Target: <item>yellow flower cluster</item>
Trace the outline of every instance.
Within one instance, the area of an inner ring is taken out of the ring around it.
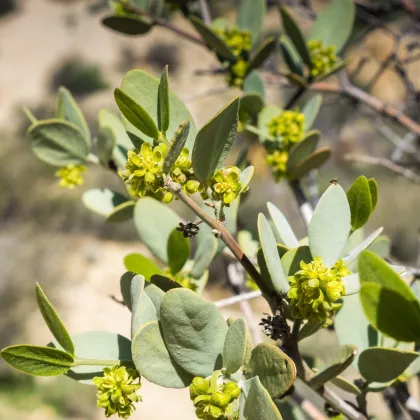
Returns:
[[[54,174],[60,178],[59,183],[60,187],[72,189],[83,184],[84,180],[83,175],[87,168],[83,165],[68,165],[61,168]]]
[[[232,26],[222,29],[214,28],[214,30],[223,40],[238,58],[235,61],[226,63],[227,69],[229,73],[228,80],[229,85],[241,88],[248,69],[248,65],[249,53],[252,47],[252,37],[250,32],[241,30],[237,27]]]
[[[244,52],[249,52],[252,46],[252,42],[251,33],[248,31],[241,31],[238,27],[230,26],[223,29],[215,28],[214,30],[224,41],[227,45],[233,52],[237,56],[243,55]]]
[[[173,198],[173,194],[164,190],[163,165],[168,149],[164,143],[160,143],[154,147],[149,143],[146,142],[142,144],[139,154],[137,151],[129,151],[127,156],[126,169],[118,173],[121,177],[131,188],[131,192],[140,197],[147,196],[151,196],[166,202],[170,202]],[[189,158],[189,152],[187,148],[184,148],[174,164],[170,169],[169,174],[173,180],[181,185],[185,191],[191,194],[198,191],[200,184],[193,179],[192,170],[192,164]]]
[[[341,278],[350,274],[350,272],[341,259],[330,269],[323,264],[321,257],[315,257],[311,263],[307,264],[302,261],[300,264],[301,270],[288,278],[290,288],[288,293],[292,314],[295,319],[305,319],[312,324],[322,324],[325,326],[331,324],[334,313],[340,308],[341,304],[336,301],[345,294],[345,289]]]
[[[338,59],[336,55],[334,46],[325,46],[322,41],[318,40],[312,40],[308,42],[311,61],[311,76],[316,77],[322,76],[332,70],[337,63]]]
[[[193,402],[196,409],[196,414],[199,419],[210,420],[218,419],[219,420],[233,420],[238,418],[238,401],[241,391],[237,383],[232,381],[224,383],[221,371],[215,371],[212,376],[208,379],[200,377],[195,377],[190,386],[190,397]]]
[[[135,409],[134,404],[136,402],[142,401],[142,397],[135,393],[141,388],[140,377],[135,369],[128,368],[117,365],[111,368],[109,367],[104,368],[104,377],[96,377],[92,380],[98,389],[97,396],[97,406],[105,409],[105,415],[107,418],[115,414],[119,417],[125,419],[129,418],[133,413]],[[137,383],[134,382],[138,379]]]
[[[304,138],[305,118],[303,113],[287,110],[282,112],[271,120],[267,125],[269,133],[274,139],[274,141],[269,142],[267,146],[267,151],[266,164],[272,168],[273,176],[278,183],[286,173],[286,169],[288,158],[288,152],[293,145],[300,142]]]
[[[213,199],[222,201],[225,205],[229,205],[240,193],[242,189],[242,185],[240,179],[241,172],[239,168],[234,166],[229,166],[224,168],[217,171],[214,175],[210,181],[210,187],[212,191]]]

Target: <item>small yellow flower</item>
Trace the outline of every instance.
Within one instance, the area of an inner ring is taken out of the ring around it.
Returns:
[[[84,181],[83,174],[88,169],[83,165],[68,165],[61,168],[54,174],[60,178],[59,185],[60,187],[72,189],[83,184]]]
[[[335,53],[335,46],[325,46],[322,41],[318,40],[310,40],[308,44],[311,60],[311,75],[314,77],[322,76],[332,70],[337,63],[338,59]]]
[[[290,286],[288,297],[290,301],[292,316],[297,319],[305,319],[312,324],[322,324],[325,326],[331,324],[334,313],[342,306],[336,301],[344,295],[345,289],[341,278],[351,273],[340,259],[331,270],[323,264],[321,257],[315,257],[311,263],[307,264],[302,261],[300,265],[302,269],[288,278]]]
[[[222,201],[225,205],[229,205],[241,192],[242,186],[240,179],[241,172],[239,168],[234,166],[230,166],[224,168],[217,171],[216,172],[210,181],[210,188],[212,191],[214,199]]]
[[[294,144],[299,142],[303,139],[305,118],[301,112],[287,110],[281,112],[278,116],[274,117],[267,125],[269,133],[276,141],[280,142],[282,147],[289,149]]]
[[[266,164],[272,168],[273,175],[277,183],[285,176],[286,172],[287,165],[288,159],[288,152],[284,151],[274,150],[272,153],[268,153],[266,157]]]
[[[98,389],[97,396],[97,406],[105,409],[105,415],[107,418],[115,414],[119,417],[125,419],[129,418],[133,413],[135,409],[134,404],[136,402],[142,401],[142,397],[135,393],[141,388],[140,377],[138,373],[135,369],[117,365],[111,368],[106,366],[103,377],[96,377],[92,380]],[[135,383],[136,379],[139,381]]]
[[[210,378],[195,377],[190,386],[190,397],[193,402],[196,409],[196,414],[199,419],[210,420],[218,419],[221,420],[232,420],[238,418],[238,401],[241,391],[236,382],[230,381],[226,382],[221,371],[215,371]]]

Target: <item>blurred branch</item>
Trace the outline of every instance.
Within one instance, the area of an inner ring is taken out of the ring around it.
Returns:
[[[365,155],[349,154],[344,155],[344,160],[348,162],[358,163],[372,165],[376,165],[384,167],[390,170],[395,173],[404,177],[414,183],[420,184],[420,176],[411,170],[403,167],[386,158],[367,156]]]
[[[207,0],[199,0],[200,6],[201,11],[203,19],[206,24],[210,26],[212,24],[212,20],[209,6],[207,2]]]

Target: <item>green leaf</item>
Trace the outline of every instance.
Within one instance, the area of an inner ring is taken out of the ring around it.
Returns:
[[[158,127],[161,132],[165,133],[169,127],[170,119],[169,91],[168,70],[168,66],[165,66],[161,76],[158,91]]]
[[[155,308],[158,319],[160,319],[160,307],[162,302],[165,295],[165,292],[155,285],[150,283],[145,286],[145,292],[146,294],[152,302]]]
[[[259,94],[255,93],[247,93],[240,97],[239,112],[239,119],[242,123],[247,124],[250,120],[254,120],[258,115],[264,106],[263,98]]]
[[[175,228],[170,235],[168,239],[167,247],[168,263],[172,274],[174,275],[178,273],[184,266],[188,259],[190,252],[190,243],[189,239],[184,237],[182,233]]]
[[[123,115],[133,126],[139,130],[144,134],[149,137],[156,139],[159,137],[159,132],[157,127],[151,116],[147,112],[146,110],[133,99],[120,89],[116,88],[114,94],[115,100],[119,109]]]
[[[388,288],[373,282],[361,282],[360,297],[365,314],[372,325],[381,332],[393,338],[398,341],[411,342],[420,342],[420,313],[419,302],[411,300],[394,289]],[[359,277],[362,278],[362,273]]]
[[[113,134],[115,147],[114,146],[112,155],[118,167],[124,167],[127,160],[127,151],[133,149],[133,144],[130,138],[127,133],[123,124],[119,117],[112,113],[106,110],[100,110],[98,117],[98,121],[100,129],[100,132],[106,130],[107,135],[110,135],[110,131]],[[100,143],[98,137],[98,148]]]
[[[302,77],[304,77],[303,63],[302,59],[290,39],[287,35],[282,35],[279,40],[279,43],[284,60],[292,73],[295,73]]]
[[[129,72],[125,75],[122,83],[121,90],[131,97],[135,102],[139,103],[154,121],[158,121],[158,93],[160,80],[144,71],[135,69]],[[187,120],[190,121],[190,128],[187,141],[185,145],[191,151],[197,132],[192,116],[182,101],[169,89],[170,123],[166,133],[168,139],[172,138],[179,127],[180,122]],[[152,138],[147,138],[128,121],[124,119],[124,124],[128,133],[135,136],[151,142]]]
[[[131,342],[125,337],[118,334],[102,331],[92,331],[74,335],[71,337],[75,347],[76,358],[104,360],[113,361],[120,360],[124,362],[129,362],[132,360],[131,353]],[[93,385],[92,379],[97,376],[103,376],[103,370],[105,366],[79,365],[69,370],[65,375],[81,383]]]
[[[354,384],[345,378],[341,376],[337,376],[331,380],[332,385],[333,384],[342,390],[355,395],[357,396],[361,395],[362,391]]]
[[[305,118],[305,131],[309,130],[312,126],[317,117],[318,114],[322,103],[322,95],[319,94],[314,96],[307,102],[305,104],[302,108],[302,113],[304,114]]]
[[[345,295],[351,295],[357,293],[359,293],[360,289],[360,282],[359,275],[358,273],[354,273],[349,275],[342,278],[342,282],[345,288]]]
[[[82,197],[82,201],[87,208],[95,213],[105,217],[109,217],[116,208],[121,205],[127,203],[132,202],[121,194],[113,191],[106,188],[101,189],[92,189],[85,192]]]
[[[273,399],[282,397],[292,386],[296,378],[296,369],[292,360],[274,344],[266,343],[259,343],[252,351],[252,355],[248,364],[245,368],[244,374],[247,379],[258,376],[262,384],[267,390],[270,395]]]
[[[366,224],[372,212],[372,202],[369,184],[367,178],[364,176],[359,176],[351,186],[347,193],[347,197],[348,199],[351,212],[351,225],[353,230],[357,230]]]
[[[375,179],[373,178],[369,178],[368,181],[371,197],[372,205],[372,213],[375,209],[377,204],[378,198],[378,185]]]
[[[120,290],[123,300],[124,303],[130,311],[132,310],[131,299],[131,284],[132,280],[135,276],[135,273],[129,271],[123,274],[120,279]]]
[[[341,186],[337,184],[332,184],[321,197],[312,218],[308,228],[308,232],[309,246],[313,257],[320,256],[327,267],[331,268],[339,258],[346,244],[350,228],[350,210],[346,195]]]
[[[151,283],[155,285],[163,291],[166,292],[172,289],[177,288],[182,288],[182,286],[178,283],[167,277],[159,275],[153,275],[151,279]]]
[[[28,107],[24,106],[22,108],[23,112],[30,122],[32,124],[33,124],[39,121],[38,120],[31,111]]]
[[[235,98],[232,102],[225,107],[201,128],[197,135],[194,146],[192,156],[192,161],[195,174],[198,180],[205,181],[212,177],[217,168],[222,167],[233,146],[236,137],[238,121],[239,98]]]
[[[320,140],[321,136],[319,131],[315,130],[308,132],[302,140],[302,141],[293,145],[289,152],[289,157],[287,163],[287,171],[291,173],[314,152]]]
[[[383,230],[383,227],[380,227],[360,243],[358,245],[342,258],[344,263],[348,264],[357,259],[361,252],[368,248],[379,236]]]
[[[226,370],[227,375],[233,374],[239,370],[243,364],[244,364],[247,350],[247,328],[245,320],[242,318],[238,318],[232,322],[228,329],[225,340],[223,350],[223,366]]]
[[[180,217],[166,205],[152,198],[146,197],[137,201],[134,212],[134,219],[135,225],[142,241],[146,245],[153,255],[166,264],[168,263],[167,244],[172,231],[179,225]]]
[[[14,345],[16,346],[5,347],[0,353],[3,360],[16,369],[26,374],[36,376],[56,376],[65,373],[73,366],[74,360],[72,355],[63,351],[49,347],[25,345]]]
[[[288,276],[293,276],[297,271],[301,270],[300,263],[302,262],[309,263],[313,261],[313,258],[311,254],[310,250],[308,246],[299,246],[299,247],[292,249],[288,251],[282,256],[281,261],[284,273]]]
[[[268,130],[268,125],[271,121],[274,118],[281,114],[282,110],[281,108],[275,105],[270,105],[263,108],[259,115],[258,120],[258,128],[264,135],[260,137],[260,141],[263,142],[271,137]]]
[[[195,16],[190,16],[189,18],[192,23],[199,34],[208,47],[212,50],[218,55],[224,58],[231,60],[235,60],[237,58],[232,50],[228,46],[222,38],[209,26],[205,24],[202,20]]]
[[[314,152],[301,162],[291,171],[288,174],[289,179],[299,179],[308,174],[312,169],[317,169],[323,165],[329,158],[331,154],[331,150],[327,147],[322,147]]]
[[[360,298],[358,294],[342,297],[343,305],[337,314],[334,321],[336,331],[340,345],[351,344],[356,346],[359,351],[359,355],[366,349],[370,347],[379,345],[379,336],[378,331],[373,328],[370,324],[364,313]],[[353,364],[357,368],[358,356]]]
[[[213,235],[209,235],[202,239],[199,243],[197,249],[194,256],[194,263],[190,273],[191,277],[198,279],[202,277],[204,273],[208,268],[213,260],[216,254],[218,245],[217,240]]]
[[[257,71],[252,71],[245,77],[243,91],[246,93],[255,93],[259,95],[263,100],[265,97],[265,89],[264,84],[260,76]]]
[[[313,40],[318,40],[323,41],[324,45],[327,46],[334,45],[336,53],[339,53],[344,46],[351,33],[353,26],[355,14],[355,8],[352,0],[333,0],[333,2],[326,6],[318,15],[310,30],[308,39]]]
[[[237,24],[240,29],[248,31],[251,33],[252,40],[252,44],[255,45],[258,41],[260,37],[262,30],[264,21],[264,17],[266,12],[266,0],[241,0],[238,9]]]
[[[311,65],[311,60],[310,55],[305,38],[300,29],[298,25],[289,13],[285,7],[280,7],[280,13],[282,18],[284,31],[290,39],[303,61],[309,66]]]
[[[133,360],[136,368],[142,377],[153,383],[166,388],[184,388],[192,382],[193,376],[185,371],[179,366],[176,363],[169,353],[164,341],[162,332],[159,323],[155,320],[144,325],[133,338],[132,347]]]
[[[270,37],[263,42],[256,50],[252,55],[249,62],[248,66],[247,73],[249,73],[261,67],[268,58],[276,48],[276,40],[274,37]]]
[[[415,352],[402,351],[395,349],[380,347],[374,347],[369,349],[364,350],[360,355],[358,364],[360,372],[365,379],[370,382],[386,382],[394,380],[406,370],[412,362],[420,356],[419,353]]]
[[[34,154],[41,160],[53,166],[62,166],[84,164],[90,150],[90,145],[85,136],[76,125],[66,121],[53,119],[38,121],[30,127],[28,131],[28,137]]]
[[[188,289],[178,288],[167,292],[161,306],[160,316],[165,342],[171,355],[177,364],[192,375],[206,377],[222,366],[222,354],[227,328],[225,320],[215,305],[202,299],[195,293]]]
[[[56,119],[63,119],[77,126],[84,135],[88,142],[90,142],[90,131],[88,125],[84,116],[78,105],[68,89],[60,87],[57,98],[56,113]]]
[[[391,251],[391,239],[386,235],[380,235],[368,248],[368,250],[374,253],[384,259],[389,258]]]
[[[300,341],[314,334],[322,328],[322,324],[312,324],[306,323],[300,330],[298,336],[298,341]]]
[[[99,127],[99,131],[96,140],[98,158],[103,166],[108,167],[109,163],[113,156],[113,152],[116,145],[116,137],[113,131],[110,127]]]
[[[138,253],[133,253],[125,256],[124,259],[124,264],[127,270],[133,273],[142,275],[146,281],[150,281],[151,277],[156,274],[163,274],[162,271],[156,264],[146,257]]]
[[[277,250],[277,246],[275,238],[269,223],[264,215],[261,212],[258,217],[258,229],[261,246],[267,268],[275,291],[279,294],[286,293],[289,289],[289,285],[281,264],[280,258]]]
[[[174,165],[176,161],[183,149],[188,138],[189,131],[190,127],[190,121],[185,121],[180,124],[178,129],[175,133],[171,141],[171,145],[169,149],[168,153],[165,158],[163,167],[165,173],[168,173],[173,165]]]
[[[110,212],[106,218],[107,221],[112,223],[117,222],[122,222],[133,219],[134,213],[135,201],[130,200],[123,203],[117,206]]]
[[[35,293],[39,309],[48,327],[53,335],[62,347],[70,354],[74,355],[74,346],[70,337],[64,325],[59,316],[52,305],[47,298],[39,284],[40,283],[36,283]]]
[[[137,15],[133,15],[119,16],[118,15],[110,16],[105,17],[102,21],[103,25],[115,31],[123,34],[132,36],[141,35],[145,34],[150,31],[153,26],[153,20]]]
[[[144,277],[140,275],[136,275],[136,276],[132,278],[130,291],[132,307],[131,330],[131,335],[132,339],[136,335],[140,328],[148,322],[152,321],[156,321],[158,319],[155,307],[153,303],[144,291],[145,283]]]
[[[349,367],[354,360],[356,356],[358,351],[357,347],[350,345],[344,345],[339,348],[338,353],[333,360],[329,363],[325,369],[318,373],[309,380],[309,384],[314,390],[318,389],[324,385],[324,384],[333,379],[340,374]]]
[[[278,235],[281,239],[284,244],[289,248],[298,248],[299,244],[298,240],[293,231],[286,218],[280,210],[272,203],[268,202],[267,207],[275,228]]]
[[[248,390],[247,392],[244,409],[244,415],[247,420],[283,420],[276,406],[272,400],[268,392],[261,383],[259,377],[254,377],[246,382]]]

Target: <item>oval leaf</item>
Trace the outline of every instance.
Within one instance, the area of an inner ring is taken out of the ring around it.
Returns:
[[[117,16],[110,16],[106,17],[102,20],[102,24],[107,27],[115,31],[123,34],[132,36],[145,34],[150,31],[153,26],[153,22],[146,18],[138,15],[122,16]]]
[[[306,263],[310,263],[314,260],[308,246],[300,246],[300,247],[292,249],[288,251],[282,256],[281,261],[284,272],[287,276],[292,276],[301,269],[300,265],[302,261]]]
[[[120,89],[116,88],[114,94],[114,96],[118,107],[125,118],[135,127],[147,136],[156,139],[159,137],[159,132],[157,127],[151,116],[147,112],[145,109],[129,96]]]
[[[131,203],[131,200],[129,200],[123,195],[106,188],[98,189],[92,189],[85,192],[82,197],[82,201],[87,208],[95,213],[105,217],[109,217],[113,212],[119,206],[126,203]]]
[[[363,251],[371,245],[379,236],[382,232],[384,228],[380,227],[360,243],[349,253],[343,257],[343,262],[347,264],[348,264],[355,260],[360,254]]]
[[[268,343],[259,343],[252,351],[251,359],[245,369],[244,373],[247,379],[258,376],[262,384],[273,399],[282,397],[292,386],[296,378],[296,369],[292,360],[275,345]]]
[[[122,222],[133,219],[134,214],[135,202],[130,200],[123,203],[117,206],[110,212],[106,218],[107,221],[113,223],[118,222]]]
[[[305,104],[302,108],[302,114],[303,112],[305,118],[304,122],[305,126],[305,131],[309,130],[312,126],[319,112],[321,104],[322,104],[322,95],[318,95],[320,94],[314,96],[307,102]]]
[[[287,35],[282,35],[280,38],[280,46],[283,57],[289,69],[293,73],[298,73],[296,74],[304,78],[303,62],[295,47]]]
[[[281,239],[284,244],[289,248],[295,248],[299,246],[298,240],[293,231],[286,218],[280,210],[272,203],[268,202],[267,205],[269,213],[273,222],[278,235]]]
[[[259,40],[263,25],[265,13],[266,13],[266,0],[241,0],[239,6],[238,10],[237,23],[238,27],[242,29],[251,33],[252,41],[254,46]]]
[[[134,212],[134,219],[135,225],[142,241],[154,255],[161,261],[167,264],[168,262],[167,246],[169,238],[172,232],[179,224],[181,220],[179,216],[167,206],[152,198],[146,197],[137,201]]]
[[[402,351],[395,349],[379,347],[374,347],[369,349],[364,350],[360,355],[358,364],[360,372],[365,379],[370,382],[388,382],[394,380],[406,370],[410,364],[420,356],[419,353],[414,352]]]
[[[227,328],[225,320],[214,304],[205,301],[190,290],[180,288],[168,291],[162,303],[160,316],[165,342],[171,355],[183,369],[195,376],[207,377],[222,366],[222,354]]]
[[[243,91],[246,93],[253,93],[258,94],[263,100],[265,97],[265,90],[264,83],[257,71],[252,71],[245,77],[244,82]]]
[[[163,387],[170,388],[185,388],[192,382],[193,376],[179,367],[169,353],[164,341],[161,329],[157,321],[153,321],[145,324],[133,338],[132,349],[133,361],[141,376],[145,377],[149,381]]]
[[[327,147],[322,147],[314,152],[301,162],[287,174],[288,178],[292,180],[295,179],[299,179],[308,174],[311,170],[320,168],[329,158],[331,154],[331,150]]]
[[[225,340],[223,350],[223,366],[226,370],[226,374],[233,374],[239,370],[244,363],[247,349],[247,327],[244,319],[238,318],[232,322],[228,329]]]
[[[346,244],[350,229],[350,211],[346,195],[341,186],[337,184],[332,184],[322,196],[315,210],[308,228],[308,237],[310,250],[313,257],[321,257],[325,265],[330,268],[334,265],[339,258],[343,249]]]
[[[124,264],[127,270],[133,273],[142,275],[146,281],[150,281],[151,277],[156,274],[163,274],[162,271],[156,264],[146,257],[140,254],[136,253],[126,255],[124,259]]]
[[[167,249],[168,261],[169,266],[172,274],[176,274],[183,268],[185,264],[188,259],[190,252],[190,243],[189,239],[184,237],[182,233],[176,229],[173,230],[168,239]]]
[[[336,53],[339,53],[344,46],[352,31],[355,14],[355,8],[352,0],[333,0],[333,2],[326,6],[318,15],[310,30],[308,38],[311,40],[318,40],[323,41],[324,45],[327,46],[334,45]]]
[[[14,345],[16,346],[5,347],[0,353],[3,360],[16,369],[29,375],[40,376],[54,376],[66,373],[73,365],[74,361],[73,356],[61,350],[49,347],[22,345]]]
[[[207,235],[203,240],[199,242],[198,247],[195,253],[194,257],[194,261],[192,269],[190,273],[191,277],[198,279],[202,277],[204,273],[210,265],[214,258],[216,254],[218,245],[217,240],[213,235]]]
[[[367,178],[364,176],[359,176],[351,186],[347,193],[347,196],[351,212],[351,225],[353,230],[357,230],[366,224],[372,212],[372,202],[369,184]]]
[[[48,327],[55,338],[58,342],[64,349],[64,350],[73,355],[74,355],[74,346],[72,341],[63,323],[54,308],[51,304],[38,283],[36,283],[35,293],[39,309]]]
[[[77,165],[85,162],[90,150],[90,145],[85,136],[77,126],[67,121],[50,119],[37,122],[30,127],[28,131],[28,137],[34,154],[41,160],[51,165],[58,166]]]
[[[249,62],[248,66],[247,73],[249,73],[257,69],[264,64],[264,63],[275,49],[277,43],[274,37],[270,37],[263,42],[256,50],[253,54]]]
[[[238,121],[239,98],[235,98],[230,104],[225,107],[205,125],[200,130],[197,135],[193,149],[192,158],[194,172],[199,181],[205,181],[212,177],[217,168],[221,167],[231,150],[236,137]]]
[[[296,144],[290,149],[289,153],[289,157],[287,163],[287,172],[293,172],[297,166],[311,155],[315,150],[320,140],[320,132],[315,130],[306,134],[303,140]]]
[[[258,217],[258,228],[260,241],[265,263],[267,268],[275,291],[280,294],[286,293],[289,289],[289,284],[283,270],[280,258],[278,252],[275,238],[270,226],[265,216],[261,212]]]

